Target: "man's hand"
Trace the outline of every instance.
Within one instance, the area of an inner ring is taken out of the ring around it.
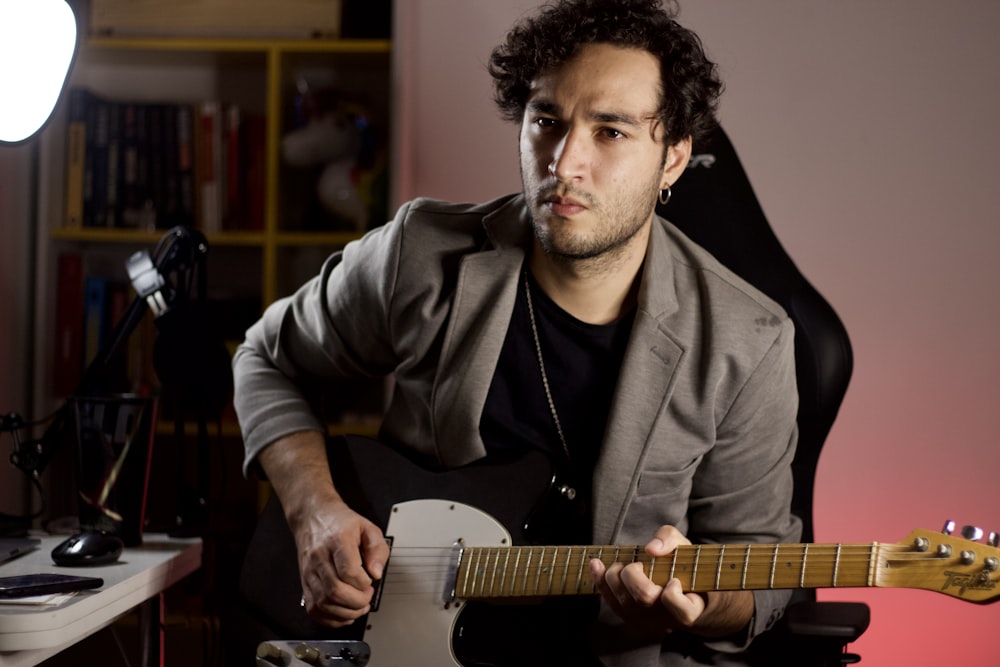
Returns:
[[[326,454],[324,437],[319,432],[299,432],[274,442],[261,452],[259,460],[281,502],[287,521],[295,539],[303,593],[303,603],[310,616],[319,622],[336,628],[347,625],[368,612],[374,591],[374,582],[380,579],[389,555],[389,547],[380,529],[372,523],[349,508],[334,488]]]
[[[368,613],[374,592],[374,582],[380,579],[389,555],[389,548],[379,528],[353,511],[342,502],[334,502],[322,507],[317,503],[308,515],[300,518],[293,530],[297,545],[305,608],[312,618],[330,627],[341,627]]]
[[[745,627],[752,617],[754,606],[752,593],[748,591],[697,593],[685,593],[679,580],[671,579],[663,587],[653,583],[638,562],[625,565],[617,563],[607,567],[597,558],[589,562],[595,586],[607,604],[638,633],[661,637],[675,630],[684,629],[706,637],[719,637],[734,633]],[[645,548],[646,554],[656,557],[666,557],[679,546],[692,543],[673,526],[662,526]]]

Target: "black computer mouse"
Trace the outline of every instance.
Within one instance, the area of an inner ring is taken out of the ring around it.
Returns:
[[[55,564],[63,566],[75,566],[102,565],[117,561],[123,550],[123,541],[116,536],[97,531],[85,532],[72,536],[55,547],[51,552],[51,556]]]

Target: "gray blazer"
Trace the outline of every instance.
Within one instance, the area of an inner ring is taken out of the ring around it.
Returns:
[[[666,221],[656,217],[643,271],[638,308],[594,478],[594,543],[646,543],[659,525],[674,524],[696,543],[796,542],[800,525],[789,511],[797,411],[792,325],[782,308],[731,272]],[[382,436],[407,445],[451,468],[486,455],[479,433],[479,420],[515,302],[518,281],[532,233],[528,211],[520,194],[475,206],[418,199],[401,207],[394,220],[330,257],[319,274],[293,295],[272,305],[247,334],[234,359],[235,403],[246,443],[246,467],[264,446],[291,432],[322,428],[298,386],[306,379],[393,373],[395,386],[382,426]],[[756,614],[748,639],[776,622],[788,596],[783,591],[755,592]],[[684,664],[659,655],[659,646],[638,647],[622,664]],[[733,642],[713,642],[715,649],[736,650]]]

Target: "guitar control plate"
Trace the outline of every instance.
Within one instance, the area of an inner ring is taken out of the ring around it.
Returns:
[[[365,667],[369,662],[371,653],[368,645],[360,641],[334,640],[296,641],[272,640],[258,644],[256,663],[257,667]]]

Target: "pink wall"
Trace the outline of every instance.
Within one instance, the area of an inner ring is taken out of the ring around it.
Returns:
[[[840,0],[715,0],[707,2],[682,1],[681,20],[699,33],[728,81],[721,114],[777,233],[804,272],[835,305],[852,337],[857,362],[852,384],[821,461],[817,493],[818,541],[898,542],[914,528],[938,530],[947,518],[1000,532],[1000,504],[992,487],[1000,472],[1000,340],[1000,167],[1000,89],[998,85],[1000,5],[989,0]],[[536,2],[481,0],[411,0],[398,4],[403,159],[397,193],[400,200],[419,194],[466,200],[498,195],[517,188],[515,129],[495,119],[484,65],[490,49],[513,19]],[[1000,604],[981,607],[928,591],[853,590],[823,593],[825,599],[863,600],[872,607],[872,627],[854,647],[872,666],[965,664],[974,667],[1000,664],[994,634],[1000,625]]]

